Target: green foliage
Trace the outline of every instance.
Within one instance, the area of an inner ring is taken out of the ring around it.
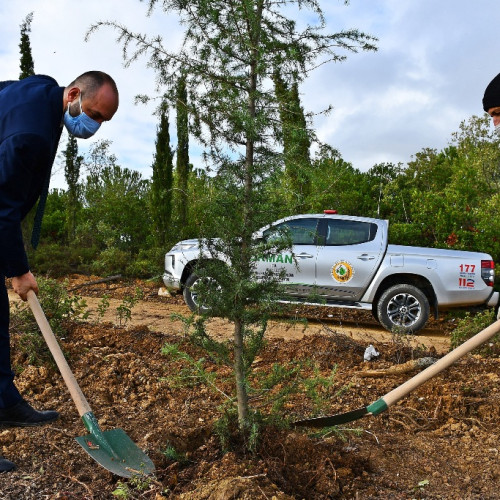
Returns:
[[[182,361],[182,367],[176,375],[165,379],[174,387],[182,387],[184,386],[191,387],[202,384],[218,391],[216,384],[216,373],[205,371],[205,366],[206,358],[195,359],[187,353],[179,349],[178,344],[165,343],[161,351],[163,355],[167,356],[175,361]]]
[[[20,27],[21,37],[19,46],[20,50],[21,57],[20,62],[20,70],[21,70],[19,78],[20,80],[26,78],[35,74],[30,41],[29,35],[31,31],[31,24],[33,20],[33,11],[26,16],[26,17]]]
[[[107,294],[105,294],[101,299],[97,307],[97,322],[99,323],[102,319],[109,308],[110,307],[110,303],[109,298],[111,297]]]
[[[490,134],[489,127],[490,118],[485,115],[481,118],[473,116],[466,122],[461,122],[459,131],[453,135],[452,145],[440,152],[428,149],[416,154],[415,158],[394,182],[394,191],[405,193],[408,200],[406,204],[407,221],[421,227],[422,245],[489,252],[497,262],[500,258],[500,242],[496,229],[500,220],[500,199],[499,195],[500,177],[498,166],[500,162],[499,141]]]
[[[167,444],[166,448],[162,451],[162,453],[168,460],[179,463],[180,465],[184,465],[188,463],[189,463],[189,459],[187,458],[185,454],[178,451],[176,449],[172,444],[168,443]]]
[[[416,224],[400,222],[396,222],[389,225],[389,241],[394,244],[414,246],[423,246],[424,242],[422,240],[422,227]]]
[[[467,313],[465,317],[459,321],[456,328],[451,332],[450,341],[451,348],[453,349],[457,347],[467,340],[475,335],[490,325],[495,321],[494,311],[492,308],[475,314]],[[486,343],[476,349],[476,351],[486,356],[498,356],[500,353],[500,334],[495,336]]]
[[[75,236],[86,246],[94,244],[104,249],[114,247],[127,252],[137,253],[147,239],[150,232],[150,222],[147,198],[149,190],[149,181],[143,180],[139,172],[119,167],[115,162],[115,158],[109,152],[109,142],[102,141],[94,145],[85,161],[86,166],[89,172],[82,190],[83,201],[84,205]]]
[[[41,277],[37,277],[39,288],[39,300],[50,325],[56,337],[61,338],[66,334],[65,325],[68,321],[73,322],[88,319],[88,313],[85,301],[79,297],[69,295],[65,286],[52,279]],[[25,354],[28,363],[36,365],[53,364],[53,359],[45,342],[30,308],[23,302],[15,302],[11,315],[10,332],[17,337],[18,349]]]
[[[161,277],[164,266],[164,258],[166,249],[171,248],[177,241],[167,243],[165,246],[140,249],[138,254],[130,258],[124,272],[125,275],[140,278],[152,278]]]
[[[65,160],[64,169],[66,182],[68,186],[66,211],[67,225],[67,236],[69,241],[74,239],[76,231],[77,217],[78,213],[81,208],[80,191],[79,179],[81,168],[84,158],[78,154],[78,144],[76,138],[71,134],[69,134],[67,146],[63,153]]]
[[[292,195],[286,201],[287,205],[294,207],[296,211],[304,211],[305,201],[310,192],[311,180],[309,176],[311,172],[311,164],[309,151],[312,132],[308,131],[306,118],[303,109],[300,104],[298,82],[294,81],[288,86],[277,70],[274,75],[275,92],[278,101],[281,126],[281,133],[280,137],[283,144],[283,156],[285,167],[284,185],[286,194]]]
[[[131,320],[132,309],[136,304],[139,300],[143,298],[143,292],[138,286],[133,296],[128,295],[124,297],[121,304],[117,308],[116,314],[119,326],[125,326],[127,322]]]
[[[168,110],[166,103],[162,103],[159,110],[160,122],[157,130],[156,147],[156,151],[152,168],[153,170],[151,188],[151,203],[152,227],[155,239],[159,246],[164,245],[166,241],[167,228],[169,227],[172,216],[173,201],[173,154],[170,145]]]
[[[102,252],[100,252],[96,259],[91,265],[91,269],[92,273],[99,275],[124,274],[130,261],[130,253],[119,248],[113,247],[106,247]]]
[[[41,236],[45,242],[62,242],[67,241],[67,203],[68,196],[62,189],[54,189],[48,193],[42,227]]]
[[[319,414],[327,410],[331,403],[332,399],[338,397],[349,388],[337,388],[335,384],[336,367],[327,375],[322,375],[316,363],[309,359],[302,362],[291,362],[283,364],[274,363],[269,372],[253,372],[249,377],[249,396],[252,403],[245,435],[247,448],[251,451],[256,451],[261,429],[269,426],[280,428],[288,426],[290,421],[289,408],[293,405],[294,397],[297,395],[310,400],[312,414]],[[214,430],[218,436],[224,449],[231,448],[232,436],[237,425],[237,419],[238,415],[233,401],[229,400],[219,406],[222,416],[215,422]],[[343,432],[338,430],[339,436]]]
[[[364,215],[374,214],[376,207],[372,196],[368,189],[367,176],[342,159],[338,151],[330,147],[324,145],[317,154],[312,163],[310,176],[311,180],[310,194],[306,201],[307,211],[314,213],[321,212],[325,209],[335,209],[341,214]],[[284,215],[291,215],[290,212]]]
[[[56,243],[43,243],[38,248],[36,252],[32,250],[28,253],[30,261],[31,267],[37,275],[46,275],[54,277],[61,277],[73,273],[75,269],[72,264],[74,262],[74,258],[72,248]]]
[[[335,381],[337,368],[333,367],[327,375],[322,372],[316,362],[307,360],[301,362],[275,363],[267,370],[252,370],[253,355],[257,352],[256,347],[262,348],[261,338],[253,345],[256,339],[245,335],[245,368],[246,374],[245,381],[251,405],[245,427],[241,436],[245,439],[246,446],[251,452],[256,450],[261,429],[268,426],[282,427],[289,424],[289,409],[297,395],[310,401],[312,414],[318,414],[327,410],[331,404],[332,399],[341,396],[349,387],[337,387]],[[221,399],[218,409],[221,415],[214,425],[214,430],[218,436],[224,449],[229,449],[238,433],[239,417],[237,402],[236,381],[223,369],[215,371],[214,366],[232,366],[231,341],[218,342],[205,333],[205,318],[193,315],[188,318],[183,318],[189,342],[198,349],[195,353],[189,353],[178,344],[166,343],[162,349],[162,354],[168,357],[170,362],[178,363],[178,367],[174,375],[164,379],[172,388],[204,386]]]
[[[152,477],[137,474],[131,477],[128,482],[118,481],[116,489],[112,493],[112,495],[118,498],[124,499],[128,499],[137,498],[136,493],[140,493],[141,497],[146,490],[150,489],[153,479]]]
[[[102,26],[110,26],[117,30],[124,47],[124,58],[128,63],[145,54],[150,56],[149,64],[157,71],[159,86],[165,89],[165,97],[175,104],[179,97],[178,78],[181,74],[189,91],[188,113],[193,119],[190,130],[205,148],[207,161],[217,174],[207,213],[203,214],[199,235],[206,239],[208,252],[213,256],[210,263],[195,270],[207,285],[199,293],[203,302],[211,300],[211,313],[223,316],[234,322],[234,367],[240,429],[247,428],[249,411],[245,377],[264,334],[271,295],[275,290],[278,277],[270,277],[257,283],[253,276],[253,262],[262,249],[252,241],[252,233],[269,218],[265,179],[283,168],[283,155],[276,150],[275,138],[286,140],[289,170],[295,186],[303,185],[301,171],[294,158],[296,145],[301,144],[302,158],[307,157],[308,141],[307,121],[298,101],[298,85],[315,66],[329,62],[343,60],[347,53],[362,50],[375,50],[374,38],[357,30],[345,30],[332,34],[325,33],[325,21],[317,0],[280,2],[224,0],[180,2],[176,0],[149,1],[150,11],[156,6],[178,15],[185,30],[182,48],[176,53],[163,46],[161,38],[133,33],[115,22],[101,22],[91,27],[89,34]],[[293,16],[303,15],[302,9],[309,9],[316,18],[314,27],[308,26],[300,32]],[[230,258],[231,266],[222,265],[216,258],[222,253]],[[272,83],[273,75],[280,85],[276,93]],[[279,125],[280,111],[283,127]]]
[[[188,193],[190,176],[192,168],[189,162],[189,127],[188,104],[188,94],[186,84],[186,75],[182,72],[176,84],[176,99],[175,103],[176,109],[176,116],[177,138],[178,143],[176,153],[176,195],[174,198],[176,201],[176,212],[180,227],[180,239],[184,239],[189,234],[186,230],[188,226],[188,220],[189,206],[197,197],[190,197]]]

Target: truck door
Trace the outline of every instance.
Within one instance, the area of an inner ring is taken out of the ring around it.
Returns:
[[[387,225],[385,221],[365,221],[329,218],[324,218],[321,224],[316,273],[316,292],[324,299],[355,301],[360,299],[369,284],[383,257],[387,238]]]
[[[312,217],[308,218],[301,218],[285,221],[264,231],[263,236],[267,242],[277,241],[278,245],[286,240],[292,245],[286,249],[271,252],[259,258],[256,264],[257,278],[262,279],[266,272],[283,273],[282,281],[285,286],[287,294],[296,297],[306,297],[311,294],[314,287],[316,276],[315,270],[317,251],[317,236],[318,218]]]

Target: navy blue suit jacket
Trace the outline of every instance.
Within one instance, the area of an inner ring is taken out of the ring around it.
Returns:
[[[60,87],[54,79],[48,76],[36,75],[17,81],[0,82],[0,274],[8,277],[19,276],[29,271],[21,230],[21,222],[37,201],[46,180],[50,173],[57,149],[62,129],[63,103],[64,87]]]

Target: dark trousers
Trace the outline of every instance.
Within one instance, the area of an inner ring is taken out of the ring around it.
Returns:
[[[10,352],[9,319],[9,303],[7,291],[5,284],[5,277],[0,275],[0,409],[12,406],[22,399],[17,389],[14,384],[14,374],[11,369]]]

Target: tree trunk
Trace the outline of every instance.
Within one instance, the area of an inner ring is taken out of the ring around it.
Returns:
[[[241,270],[246,274],[250,272],[251,268],[250,250],[251,244],[252,197],[253,189],[255,142],[253,126],[251,131],[247,132],[245,159],[245,178],[243,209],[243,224],[241,254]],[[241,431],[247,427],[248,419],[248,396],[246,386],[245,366],[243,357],[244,351],[243,336],[245,324],[243,318],[236,318],[235,323],[234,339],[235,373],[237,388],[238,414],[239,427]],[[253,51],[248,80],[248,91],[247,110],[249,116],[253,122],[256,116],[257,67],[258,63],[258,48],[260,41],[260,33],[263,1],[259,1],[255,14],[254,24],[250,23],[248,27],[253,45]],[[239,300],[246,300],[242,296]],[[244,277],[248,279],[249,275]]]
[[[245,368],[243,360],[244,345],[243,342],[243,323],[239,320],[235,320],[234,339],[235,376],[236,380],[236,389],[238,413],[238,421],[240,430],[246,429],[248,418],[248,399],[245,376]]]

